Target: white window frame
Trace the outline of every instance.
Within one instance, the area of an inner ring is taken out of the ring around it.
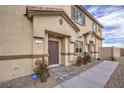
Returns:
[[[93,31],[97,31],[97,26],[94,22],[92,25],[92,29]]]
[[[76,41],[75,44],[75,53],[83,53],[83,42],[81,41]]]
[[[79,10],[74,7],[72,7],[73,9],[72,8],[73,12],[72,10],[73,14],[72,12],[73,16],[72,14],[74,20],[78,23],[82,25],[85,25],[85,15]]]

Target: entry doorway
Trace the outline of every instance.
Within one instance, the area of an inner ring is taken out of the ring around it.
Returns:
[[[59,43],[60,42],[56,41],[49,40],[48,43],[48,51],[49,55],[48,60],[48,65],[52,65],[59,64]]]

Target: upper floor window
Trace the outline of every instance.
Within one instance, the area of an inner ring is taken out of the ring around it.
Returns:
[[[101,27],[98,27],[98,31],[100,32],[101,31]]]
[[[102,28],[100,27],[98,27],[98,30],[100,34],[98,35],[102,36]]]
[[[97,26],[94,22],[92,25],[92,31],[97,31]]]
[[[72,18],[77,22],[82,25],[85,25],[85,17],[83,13],[79,10],[73,7],[72,8]]]
[[[76,41],[75,44],[75,53],[82,53],[83,45],[83,43],[79,41]]]

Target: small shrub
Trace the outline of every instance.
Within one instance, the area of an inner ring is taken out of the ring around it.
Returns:
[[[78,56],[76,60],[76,64],[77,66],[81,66],[82,62],[83,62],[83,58],[80,56]]]
[[[42,59],[43,60],[38,59],[35,61],[36,67],[36,69],[35,67],[33,71],[37,73],[35,74],[37,74],[39,79],[40,79],[41,82],[46,82],[48,77],[50,76],[49,73],[47,66],[49,66],[45,63],[47,62],[45,60],[43,56]]]
[[[89,54],[87,53],[85,53],[83,59],[83,64],[87,64],[87,62],[91,62],[91,58]]]
[[[111,59],[113,61],[116,59],[112,56]]]
[[[99,58],[97,58],[97,60],[102,60]]]

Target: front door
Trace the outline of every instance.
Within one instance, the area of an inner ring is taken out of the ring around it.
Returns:
[[[48,47],[49,59],[48,58],[49,62],[48,64],[51,65],[58,64],[59,62],[59,42],[55,41],[53,41],[49,40],[48,43]]]

